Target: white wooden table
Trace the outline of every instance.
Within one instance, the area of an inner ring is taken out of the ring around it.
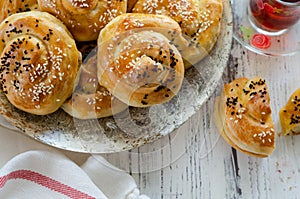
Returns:
[[[116,154],[111,154],[104,156],[113,164],[129,172],[136,180],[142,192],[155,199],[159,198],[164,199],[178,198],[182,199],[237,198],[267,198],[271,199],[280,198],[300,198],[300,136],[279,136],[281,129],[279,122],[279,110],[286,102],[289,96],[299,87],[300,67],[300,54],[287,57],[269,57],[255,54],[249,51],[234,41],[232,51],[232,55],[228,67],[225,72],[222,81],[213,95],[192,118],[170,136],[154,143],[140,148],[131,152],[124,152]],[[220,137],[213,120],[213,105],[214,97],[219,95],[224,82],[228,82],[239,77],[253,77],[258,75],[267,80],[271,98],[272,114],[277,134],[275,151],[270,157],[263,159],[250,157],[233,149]]]

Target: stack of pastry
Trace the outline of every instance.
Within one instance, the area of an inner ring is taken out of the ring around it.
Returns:
[[[61,107],[69,114],[80,119],[85,119],[106,117],[124,110],[127,106],[146,107],[166,102],[172,99],[180,90],[184,77],[185,70],[198,62],[210,52],[216,42],[220,29],[220,21],[222,13],[222,0],[173,0],[151,1],[138,0],[132,1],[100,0],[17,0],[8,2],[2,1],[0,33],[0,48],[1,64],[0,69],[1,87],[9,102],[19,109],[32,114],[43,115],[54,112]],[[91,41],[97,44],[97,53],[87,61],[82,64],[81,54],[78,48],[78,43]]]

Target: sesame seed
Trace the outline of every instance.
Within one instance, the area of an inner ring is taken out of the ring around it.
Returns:
[[[268,139],[268,140],[271,144],[272,140],[269,138]]]

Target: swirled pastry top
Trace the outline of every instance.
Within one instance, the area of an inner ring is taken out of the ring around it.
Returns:
[[[82,119],[88,119],[101,118],[113,115],[125,110],[128,106],[113,96],[106,88],[102,86],[98,83],[97,74],[97,56],[96,52],[92,52],[93,56],[87,58],[88,60],[82,64],[79,70],[75,84],[75,89],[72,94],[71,98],[70,98],[62,105],[62,109],[70,115],[77,118]]]
[[[71,35],[65,26],[56,18],[48,13],[37,11],[30,11],[11,15],[2,22],[0,26],[0,53],[1,57],[0,74],[0,81],[2,89],[10,102],[16,107],[27,112],[40,115],[51,113],[57,110],[70,95],[72,91],[81,56]]]
[[[169,17],[161,15],[139,14],[123,14],[112,20],[100,33],[98,40],[98,77],[101,85],[105,86],[112,94],[125,103],[131,106],[140,107],[150,106],[168,101],[177,94],[181,87],[184,76],[184,68],[183,61],[179,52],[169,39],[173,36],[180,33],[180,28],[176,22]]]
[[[284,135],[295,134],[299,134],[300,132],[300,89],[297,89],[290,97],[285,106],[281,108],[280,112],[279,113],[281,125]]]
[[[23,12],[36,10],[38,9],[38,5],[37,0],[1,0],[0,3],[1,12],[0,13],[0,21],[1,23],[4,19],[13,14]]]
[[[38,0],[39,4],[39,10],[49,12],[64,22],[76,40],[81,41],[87,41],[96,40],[98,36],[101,29],[109,22],[114,18],[122,13],[126,13],[127,5],[127,0],[68,0]]]
[[[270,98],[265,80],[261,79],[260,76],[252,79],[242,78],[237,79],[228,84],[225,84],[222,96],[217,98],[215,102],[215,120],[222,136],[231,146],[249,155],[260,157],[265,157],[271,154],[274,149],[275,137],[274,130],[274,126],[271,115]]]
[[[216,43],[218,36],[220,32],[220,20],[222,16],[222,12],[223,8],[222,4],[222,0],[160,0],[156,1],[150,0],[138,0],[131,12],[140,13],[159,14],[166,15],[170,17],[176,21],[180,26],[188,41],[188,46],[179,46],[179,50],[181,50],[183,54],[183,58],[192,64],[195,64],[208,54]],[[198,51],[193,51],[193,48],[200,49],[200,55]]]

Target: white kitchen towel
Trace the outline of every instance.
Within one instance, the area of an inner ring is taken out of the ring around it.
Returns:
[[[0,170],[0,199],[33,199],[37,198],[50,199],[64,199],[68,198],[77,199],[147,199],[147,196],[140,196],[134,180],[130,175],[117,169],[104,160],[101,156],[91,157],[84,164],[82,168],[66,157],[58,152],[52,151],[37,150],[24,152],[16,156],[6,163]]]

